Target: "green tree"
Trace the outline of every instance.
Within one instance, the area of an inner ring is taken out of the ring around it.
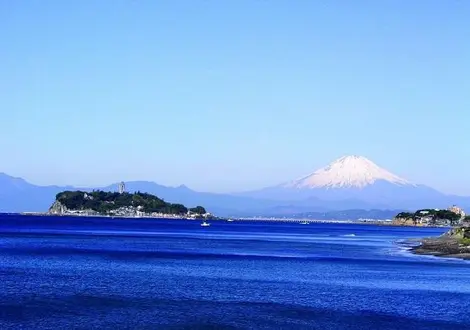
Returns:
[[[415,218],[415,214],[414,213],[406,212],[402,212],[398,214],[394,217],[396,218],[399,219],[413,219]]]
[[[190,212],[202,215],[206,213],[207,213],[204,207],[200,206],[195,206],[197,207],[191,208],[189,210]]]
[[[181,215],[186,214],[188,210],[184,205],[168,203],[161,199],[151,194],[138,192],[134,193],[124,193],[97,191],[88,192],[78,191],[65,191],[56,195],[56,200],[61,203],[69,209],[74,210],[93,210],[102,214],[106,214],[113,210],[125,207],[141,207],[142,211],[149,213],[158,212],[156,213],[176,214]],[[203,207],[199,207],[199,210],[205,211]]]

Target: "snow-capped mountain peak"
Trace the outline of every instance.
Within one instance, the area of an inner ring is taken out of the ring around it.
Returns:
[[[415,186],[412,183],[380,167],[365,157],[353,155],[342,157],[333,162],[327,166],[318,170],[311,174],[283,185],[282,186],[286,188],[308,189],[321,188],[361,188],[379,181],[385,181],[397,185],[406,185]]]

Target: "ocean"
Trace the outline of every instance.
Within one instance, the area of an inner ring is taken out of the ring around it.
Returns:
[[[413,255],[408,250],[407,239],[441,235],[446,228],[413,228],[352,224],[311,224],[252,222],[212,222],[211,227],[201,227],[199,221],[19,216],[15,215],[0,215],[0,329],[323,329],[470,329],[470,261]]]

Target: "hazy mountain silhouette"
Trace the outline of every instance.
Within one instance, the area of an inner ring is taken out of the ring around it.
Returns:
[[[245,216],[280,215],[289,216],[301,213],[360,209],[364,210],[377,209],[389,209],[412,210],[431,207],[442,208],[455,204],[470,210],[470,197],[465,197],[443,194],[429,187],[411,183],[379,167],[363,157],[353,156],[353,158],[344,157],[328,166],[300,179],[276,186],[255,191],[236,194],[221,194],[195,191],[183,185],[178,187],[170,187],[147,181],[136,181],[126,182],[126,190],[130,192],[138,191],[151,193],[167,201],[192,206],[202,205],[211,212],[223,216]],[[118,191],[118,182],[105,187],[87,188],[77,188],[70,186],[40,186],[29,183],[23,179],[0,173],[0,212],[17,212],[46,211],[53,202],[57,193],[66,190],[77,190],[90,191],[94,189],[109,191]]]
[[[332,203],[336,202],[355,201],[347,205],[353,208],[364,207],[359,204],[366,204],[375,208],[413,209],[433,207],[442,208],[455,204],[460,204],[464,206],[470,206],[470,198],[444,194],[428,186],[413,183],[394,174],[380,167],[363,156],[345,156],[336,160],[325,167],[321,168],[310,174],[299,179],[258,190],[237,194],[242,196],[292,202],[313,198]]]

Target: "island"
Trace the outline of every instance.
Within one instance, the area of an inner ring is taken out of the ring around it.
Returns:
[[[446,209],[421,209],[414,212],[401,212],[396,215],[393,220],[393,225],[408,226],[457,226],[461,224],[464,220],[466,216],[465,212],[460,208],[454,205]]]
[[[176,218],[210,218],[212,215],[206,211],[204,207],[200,206],[189,208],[181,204],[169,203],[158,197],[147,193],[137,192],[133,193],[123,192],[108,192],[98,190],[90,192],[78,191],[64,191],[57,194],[54,202],[47,213],[51,215],[101,216],[132,217]]]

